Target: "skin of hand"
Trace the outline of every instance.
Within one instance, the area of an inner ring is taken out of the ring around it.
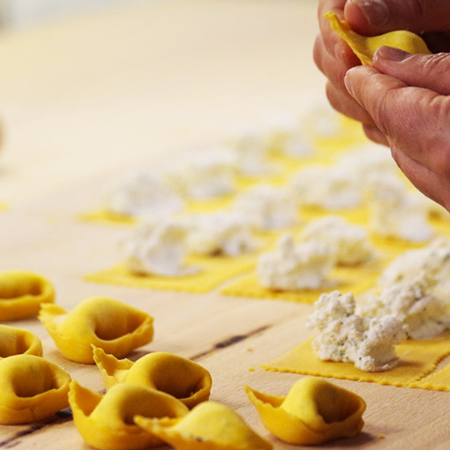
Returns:
[[[316,40],[314,48],[314,61],[327,78],[327,96],[332,106],[342,113],[362,123],[365,133],[371,140],[390,147],[393,157],[402,171],[418,189],[450,211],[450,54],[446,53],[450,48],[450,1],[444,0],[320,0],[319,7],[320,33]],[[407,29],[421,35],[426,41],[430,50],[440,52],[430,55],[414,55],[389,47],[381,47],[375,54],[373,67],[363,66],[345,43],[332,31],[323,15],[328,10],[334,11],[341,19],[345,19],[356,32],[369,36],[400,29]]]

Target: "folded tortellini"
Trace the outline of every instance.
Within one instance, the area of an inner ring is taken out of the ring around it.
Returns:
[[[50,417],[62,409],[68,406],[68,394],[71,377],[63,369],[39,356],[25,354],[12,356],[0,360],[0,424],[9,424],[29,423]]]
[[[215,402],[209,401],[201,403],[192,409],[186,416],[175,419],[164,418],[157,420],[137,415],[134,420],[141,427],[170,445],[176,449],[182,450],[186,449],[193,450],[272,450],[272,444],[265,440],[253,431],[241,417],[227,406]]]
[[[362,36],[352,30],[346,21],[341,21],[334,12],[329,11],[324,15],[330,22],[331,28],[337,32],[341,38],[345,40],[364,65],[373,65],[373,57],[377,49],[382,46],[388,46],[393,47],[415,54],[431,54],[422,38],[412,32],[404,30],[393,31],[377,36],[370,37]]]
[[[0,274],[0,321],[6,321],[17,320],[38,315],[41,305],[45,303],[53,303],[55,298],[55,290],[53,284],[45,278],[38,274],[32,272],[22,271],[7,271]]]
[[[305,445],[314,445],[321,444],[330,440],[343,437],[354,437],[360,432],[364,424],[362,415],[366,407],[364,400],[352,392],[321,379],[313,377],[305,377],[296,382],[286,397],[266,394],[246,387],[246,391],[250,400],[256,408],[265,427],[273,434],[281,440],[290,444]]]
[[[43,348],[40,339],[31,332],[18,328],[4,325],[0,325],[0,359],[21,354],[29,354],[39,356],[43,356]]]
[[[43,304],[38,318],[43,324],[55,342],[56,346],[66,358],[76,362],[89,364],[94,362],[92,345],[103,349],[108,353],[120,358],[124,357],[133,350],[152,341],[154,332],[153,325],[153,318],[148,314],[138,309],[114,299],[103,297],[92,297],[81,302],[69,313],[57,305]]]
[[[136,415],[158,421],[163,419],[183,417],[189,410],[185,405],[173,397],[162,392],[131,383],[124,383],[114,386],[103,396],[95,393],[73,381],[70,385],[69,400],[73,412],[74,424],[85,442],[96,449],[105,450],[138,450],[162,445],[162,441],[154,435],[137,426],[133,420]]]
[[[119,360],[111,355],[107,355],[101,348],[94,348],[94,359],[101,372],[104,383],[107,389],[121,382],[129,382],[145,386],[165,392],[177,398],[189,408],[209,399],[212,385],[212,379],[210,373],[200,365],[186,358],[167,352],[156,352],[146,355],[134,362],[127,359]]]

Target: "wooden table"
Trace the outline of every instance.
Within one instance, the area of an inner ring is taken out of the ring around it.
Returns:
[[[242,389],[245,384],[270,393],[286,394],[299,375],[264,372],[257,367],[290,349],[310,334],[303,326],[313,307],[284,301],[225,297],[215,291],[204,295],[99,285],[83,281],[83,275],[108,266],[117,259],[116,241],[124,230],[79,222],[77,215],[98,206],[102,183],[127,168],[164,163],[176,155],[219,141],[244,122],[260,124],[274,111],[295,113],[312,94],[321,95],[325,81],[312,62],[312,44],[317,31],[315,2],[295,0],[166,0],[113,9],[19,32],[9,31],[0,35],[0,113],[4,128],[4,143],[0,171],[0,200],[10,205],[0,216],[0,270],[25,269],[39,272],[55,283],[58,303],[68,310],[85,298],[98,295],[114,297],[148,311],[155,319],[155,340],[142,350],[173,352],[196,360],[211,372],[214,382],[211,399],[226,404],[240,413],[257,432],[272,441],[275,449],[295,448],[277,441],[265,430]],[[448,393],[332,380],[360,394],[367,401],[366,426],[358,438],[333,442],[325,448],[447,449],[450,445],[450,402]],[[20,449],[38,448],[75,450],[86,448],[70,417],[29,425],[0,427],[0,447]],[[68,362],[59,353],[39,321],[32,319],[13,323],[36,333],[43,340],[46,358],[61,365],[83,385],[97,392],[103,388],[97,368]]]

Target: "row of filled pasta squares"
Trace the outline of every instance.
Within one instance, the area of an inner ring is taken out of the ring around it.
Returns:
[[[294,175],[284,174],[277,183],[263,177],[249,187],[239,189],[233,196],[215,195],[206,202],[190,201],[184,206],[178,203],[176,208],[172,207],[173,201],[171,196],[155,178],[157,174],[143,170],[124,176],[124,181],[117,181],[118,185],[111,195],[122,208],[106,204],[105,209],[105,218],[143,221],[150,218],[173,217],[183,213],[189,217],[183,222],[195,233],[211,234],[211,221],[205,213],[221,211],[223,215],[212,219],[222,227],[234,221],[223,213],[233,216],[235,222],[239,216],[240,227],[249,226],[259,231],[277,231],[299,224],[299,207],[320,208],[325,212],[351,210],[365,205],[370,207],[370,227],[379,235],[415,241],[424,241],[432,234],[426,222],[430,212],[445,215],[445,210],[419,194],[411,190],[388,154],[381,149],[369,147],[347,152],[335,164],[325,163],[307,164]],[[214,253],[215,249],[203,248],[192,238],[192,252],[204,254]],[[219,179],[220,168],[216,168],[207,184]],[[209,236],[208,241],[215,241],[218,236]],[[192,212],[204,211],[200,216]]]
[[[102,198],[102,209],[105,218],[116,219],[132,219],[151,214],[175,213],[186,207],[189,200],[215,199],[236,194],[245,186],[253,180],[273,180],[297,167],[296,161],[305,162],[318,157],[318,152],[310,137],[301,130],[301,120],[293,116],[264,128],[253,129],[245,128],[234,135],[203,150],[183,152],[183,156],[171,161],[157,171],[141,169],[126,173],[106,184]],[[321,133],[336,137],[341,127],[340,121],[336,113],[330,114],[331,108],[319,113],[312,122],[327,122],[329,126],[321,128]],[[101,215],[89,215],[85,217],[101,218]],[[314,115],[308,111],[309,120]],[[308,126],[308,131],[315,127]],[[350,134],[346,127],[346,134]]]
[[[51,283],[40,275],[27,272],[9,272],[1,275],[10,282],[3,293],[4,297],[34,297],[34,305],[40,305],[38,317],[53,338],[57,347],[66,358],[79,363],[95,363],[99,369],[107,391],[106,395],[99,395],[82,386],[60,367],[44,359],[41,341],[30,332],[6,325],[0,325],[1,358],[0,363],[0,424],[29,423],[47,418],[70,405],[72,409],[75,425],[84,440],[93,447],[102,450],[142,449],[168,443],[179,449],[238,447],[245,450],[270,449],[272,444],[255,433],[238,414],[227,406],[209,400],[212,384],[211,375],[204,367],[188,359],[166,352],[149,353],[135,362],[123,358],[134,349],[150,342],[153,338],[153,318],[146,313],[116,300],[100,297],[85,299],[69,313],[54,304],[52,295],[38,297],[41,292],[53,292]],[[312,378],[299,381],[285,398],[264,394],[247,387],[247,394],[259,413],[266,428],[285,442],[300,444],[317,443],[340,437],[352,437],[360,431],[364,423],[362,419],[366,404],[359,396],[326,382]],[[323,405],[337,396],[345,407],[323,412]],[[280,417],[290,417],[287,426],[279,427]],[[308,402],[310,410],[306,412],[302,402]]]
[[[263,366],[268,370],[364,381],[369,381],[406,387],[450,391],[449,375],[450,366],[438,367],[438,363],[450,354],[450,292],[449,288],[450,248],[447,241],[438,240],[426,247],[407,251],[395,259],[382,274],[375,288],[365,293],[358,301],[352,292],[342,293],[337,290],[322,294],[314,304],[314,312],[307,318],[306,326],[319,331],[319,336],[302,343],[286,354]]]
[[[87,275],[86,279],[90,281],[153,288],[206,292],[244,273],[251,274],[240,281],[236,281],[221,290],[226,294],[264,298],[268,297],[294,294],[309,298],[311,293],[316,300],[320,290],[327,291],[334,288],[353,291],[358,294],[371,287],[392,259],[409,249],[421,247],[427,242],[433,246],[437,240],[445,241],[444,235],[438,230],[425,229],[427,241],[399,241],[380,238],[369,233],[363,225],[332,214],[313,219],[301,227],[280,233],[252,234],[238,217],[221,213],[209,216],[203,226],[190,233],[182,220],[162,220],[145,223],[130,231],[122,242],[123,262],[109,268]],[[210,256],[192,254],[194,244]],[[433,235],[439,239],[430,239]]]
[[[289,187],[284,184],[258,183],[239,192],[225,203],[221,201],[209,202],[203,210],[193,203],[182,213],[177,210],[165,211],[172,204],[171,199],[150,174],[141,173],[126,178],[114,192],[113,198],[119,198],[126,207],[121,214],[111,206],[110,213],[130,219],[139,218],[139,226],[130,231],[119,245],[124,263],[86,276],[91,281],[187,291],[206,292],[236,276],[254,269],[257,255],[272,246],[274,239],[282,234],[297,231],[302,241],[309,241],[295,252],[292,239],[281,237],[276,253],[262,257],[257,271],[259,284],[270,291],[290,291],[323,288],[325,284],[322,274],[329,271],[333,260],[340,266],[360,267],[371,258],[373,251],[368,243],[369,235],[387,248],[389,242],[392,248],[420,245],[430,241],[437,232],[442,232],[448,215],[443,209],[410,188],[387,153],[373,146],[344,154],[333,164],[309,165],[299,172]],[[298,263],[297,277],[280,272],[281,268],[291,267],[294,253],[303,256],[295,258]],[[289,259],[289,263],[282,265],[276,264],[280,258]],[[438,216],[440,229],[431,219]],[[320,276],[310,276],[314,272]]]

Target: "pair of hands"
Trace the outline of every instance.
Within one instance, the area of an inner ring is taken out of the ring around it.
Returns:
[[[450,0],[320,0],[319,11],[320,33],[314,46],[314,59],[318,67],[328,77],[327,96],[333,107],[344,114],[362,123],[366,135],[375,142],[389,146],[396,162],[402,171],[418,189],[450,211],[450,52],[450,25]],[[327,20],[322,17],[329,10],[334,11],[341,19],[345,19],[356,33],[367,36],[384,34],[389,31],[406,29],[422,36],[434,55],[414,55],[389,47],[381,47],[375,54],[373,67],[361,66],[359,60],[345,43],[331,29]]]

